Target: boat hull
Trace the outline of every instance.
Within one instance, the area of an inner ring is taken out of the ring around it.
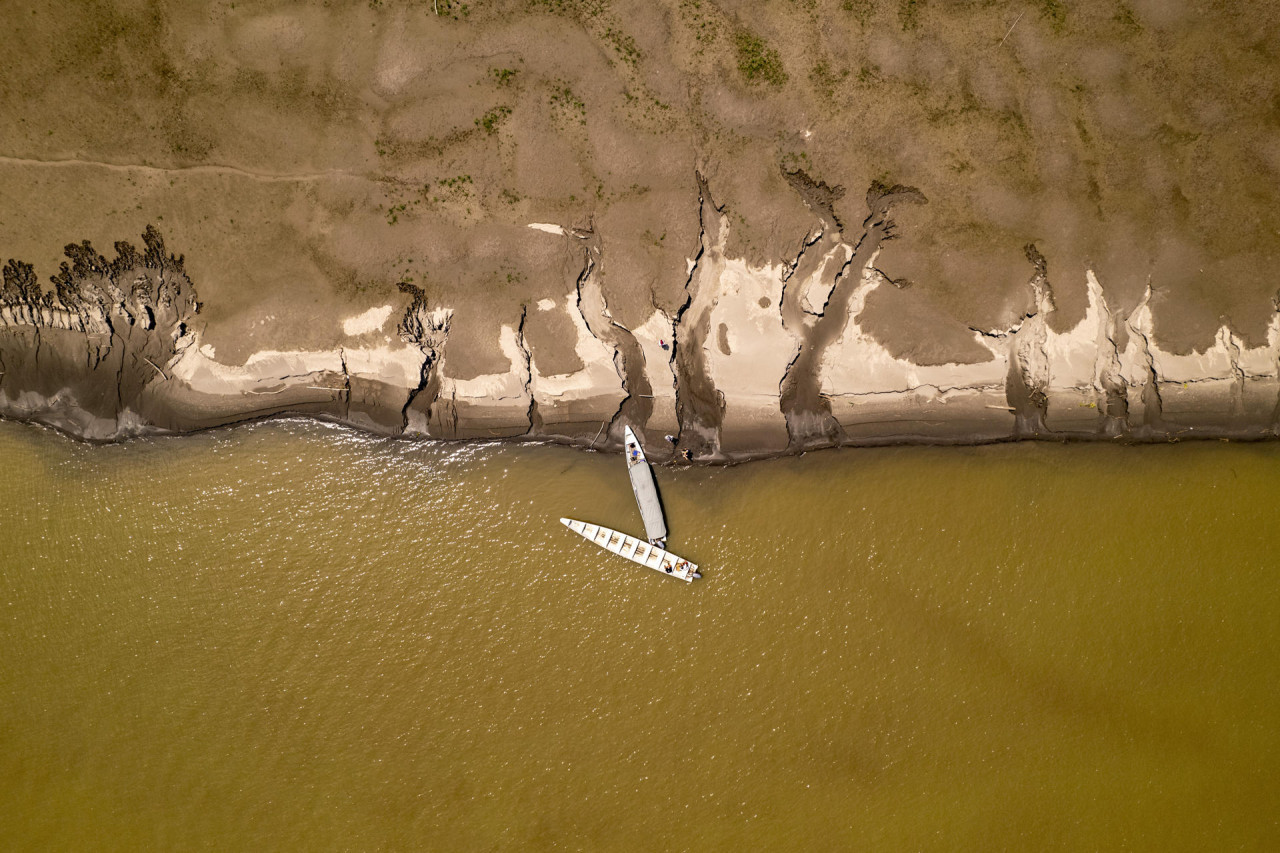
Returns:
[[[559,521],[571,530],[604,549],[633,562],[667,575],[689,582],[700,576],[696,565],[668,551],[637,538],[606,527],[563,517]]]
[[[667,538],[667,530],[661,503],[652,471],[638,439],[628,425],[625,429],[625,442],[624,451],[627,460],[629,476],[647,535],[650,542]]]

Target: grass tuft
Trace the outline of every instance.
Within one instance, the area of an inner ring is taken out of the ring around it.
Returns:
[[[755,83],[761,82],[780,87],[787,81],[788,77],[783,65],[778,51],[768,47],[762,39],[745,31],[739,31],[734,38],[738,61],[738,68],[748,82]]]

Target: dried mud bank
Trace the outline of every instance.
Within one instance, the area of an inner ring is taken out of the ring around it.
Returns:
[[[386,435],[444,439],[543,439],[596,448],[617,447],[623,423],[647,431],[655,458],[730,461],[830,446],[905,443],[972,443],[1023,439],[1164,441],[1191,438],[1264,439],[1280,435],[1280,304],[1273,305],[1266,345],[1250,347],[1226,324],[1206,350],[1176,355],[1155,344],[1152,288],[1131,311],[1120,312],[1108,303],[1105,284],[1089,269],[1083,282],[1053,281],[1049,263],[1032,244],[1024,249],[1030,267],[1025,314],[1006,328],[964,329],[979,354],[964,361],[911,360],[864,326],[867,303],[883,288],[903,288],[876,267],[895,231],[894,209],[928,202],[915,188],[874,184],[867,194],[867,218],[849,233],[822,199],[837,190],[792,173],[817,220],[789,263],[757,266],[728,252],[731,225],[706,180],[698,176],[700,234],[690,252],[683,304],[630,329],[614,321],[598,276],[606,258],[594,230],[534,223],[530,226],[561,242],[578,267],[569,293],[522,308],[518,323],[502,326],[497,348],[508,369],[463,378],[450,370],[450,331],[455,312],[412,284],[400,285],[401,304],[378,307],[344,321],[350,345],[323,351],[258,351],[241,364],[222,363],[200,337],[200,303],[181,257],[170,253],[156,228],[146,229],[143,252],[122,241],[109,261],[86,242],[66,246],[67,260],[45,289],[28,263],[8,261],[0,294],[0,416],[44,424],[89,440],[108,440],[154,432],[183,432],[277,415],[311,415]],[[553,311],[566,315],[555,353],[569,352],[578,369],[556,372],[564,358],[548,358],[529,342],[526,326]],[[1082,287],[1088,296],[1084,317],[1069,329],[1055,325],[1055,288]]]
[[[646,430],[654,457],[724,460],[845,444],[1043,439],[1163,440],[1202,436],[1269,437],[1277,432],[1276,264],[1280,251],[1280,85],[1280,11],[1221,0],[1019,4],[555,0],[245,4],[159,1],[7,16],[0,82],[0,262],[12,257],[0,296],[0,413],[103,441],[148,430],[180,431],[285,413],[335,419],[384,434],[451,439],[530,437],[596,447],[615,447],[624,423]],[[102,250],[151,224],[165,229],[105,257],[78,241],[58,273],[61,243],[88,238]]]

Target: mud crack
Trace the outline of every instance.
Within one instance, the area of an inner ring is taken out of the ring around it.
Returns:
[[[1163,400],[1159,388],[1159,377],[1154,358],[1152,341],[1150,335],[1150,309],[1149,304],[1152,291],[1149,283],[1145,294],[1126,322],[1129,331],[1140,343],[1145,379],[1142,390],[1143,412],[1143,426],[1151,430],[1160,430],[1164,429],[1163,408]],[[1142,319],[1134,322],[1137,315],[1142,315]]]
[[[627,424],[642,430],[652,415],[652,385],[647,375],[642,348],[632,332],[613,320],[604,294],[601,274],[604,260],[602,244],[592,221],[589,228],[576,231],[575,236],[584,243],[582,268],[576,282],[577,308],[590,334],[613,351],[613,365],[621,383],[624,396],[609,421],[606,432],[608,441],[621,445],[623,425]]]
[[[441,383],[439,369],[452,315],[448,310],[430,310],[424,289],[402,281],[398,286],[400,291],[409,295],[411,299],[398,326],[398,334],[403,341],[416,345],[423,354],[418,383],[410,392],[402,409],[402,432],[408,429],[411,409],[422,413],[424,419],[423,432],[429,423],[431,412],[439,396]]]
[[[524,366],[523,387],[529,401],[526,416],[529,422],[527,435],[536,436],[542,432],[542,420],[538,411],[538,407],[534,391],[534,377],[532,369],[532,356],[525,339],[524,329],[527,318],[528,310],[527,305],[522,305],[520,319],[516,329],[515,336],[516,343],[523,356]]]
[[[1104,435],[1114,437],[1128,433],[1128,410],[1127,385],[1122,374],[1120,351],[1117,339],[1118,318],[1109,305],[1102,288],[1091,270],[1087,275],[1088,288],[1099,309],[1099,326],[1097,332],[1093,384],[1098,397],[1097,402],[1101,420],[1100,429]]]
[[[892,206],[901,203],[927,203],[927,199],[916,189],[901,185],[889,187],[877,181],[872,184],[865,196],[869,214],[863,222],[863,232],[845,263],[836,274],[834,284],[821,309],[806,324],[798,310],[799,295],[788,298],[784,291],[784,322],[800,339],[798,351],[786,370],[780,388],[780,406],[786,421],[790,447],[794,450],[841,443],[844,432],[832,414],[830,402],[821,392],[821,367],[827,349],[843,334],[855,293],[864,280],[864,271],[868,268],[883,242],[893,238],[895,225],[891,216]]]
[[[723,395],[716,388],[706,361],[704,346],[710,332],[710,317],[716,296],[716,287],[724,268],[723,247],[728,225],[722,206],[715,205],[706,178],[699,172],[695,172],[699,193],[699,248],[685,283],[686,298],[674,317],[671,362],[676,380],[675,398],[678,427],[676,449],[698,458],[714,458],[720,455],[720,434],[724,413]]]
[[[1230,395],[1232,415],[1239,416],[1244,415],[1244,392],[1246,376],[1241,364],[1241,349],[1239,341],[1236,336],[1226,325],[1219,331],[1229,358],[1230,372],[1233,380]]]

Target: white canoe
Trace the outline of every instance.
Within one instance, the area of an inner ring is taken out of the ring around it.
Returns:
[[[652,545],[642,540],[602,526],[562,517],[559,521],[571,530],[611,552],[641,565],[689,582],[700,576],[697,572],[698,566],[664,549]]]
[[[647,536],[650,542],[665,540],[667,533],[663,511],[652,472],[647,462],[642,446],[630,426],[626,426],[624,449],[628,467],[628,471]]]

